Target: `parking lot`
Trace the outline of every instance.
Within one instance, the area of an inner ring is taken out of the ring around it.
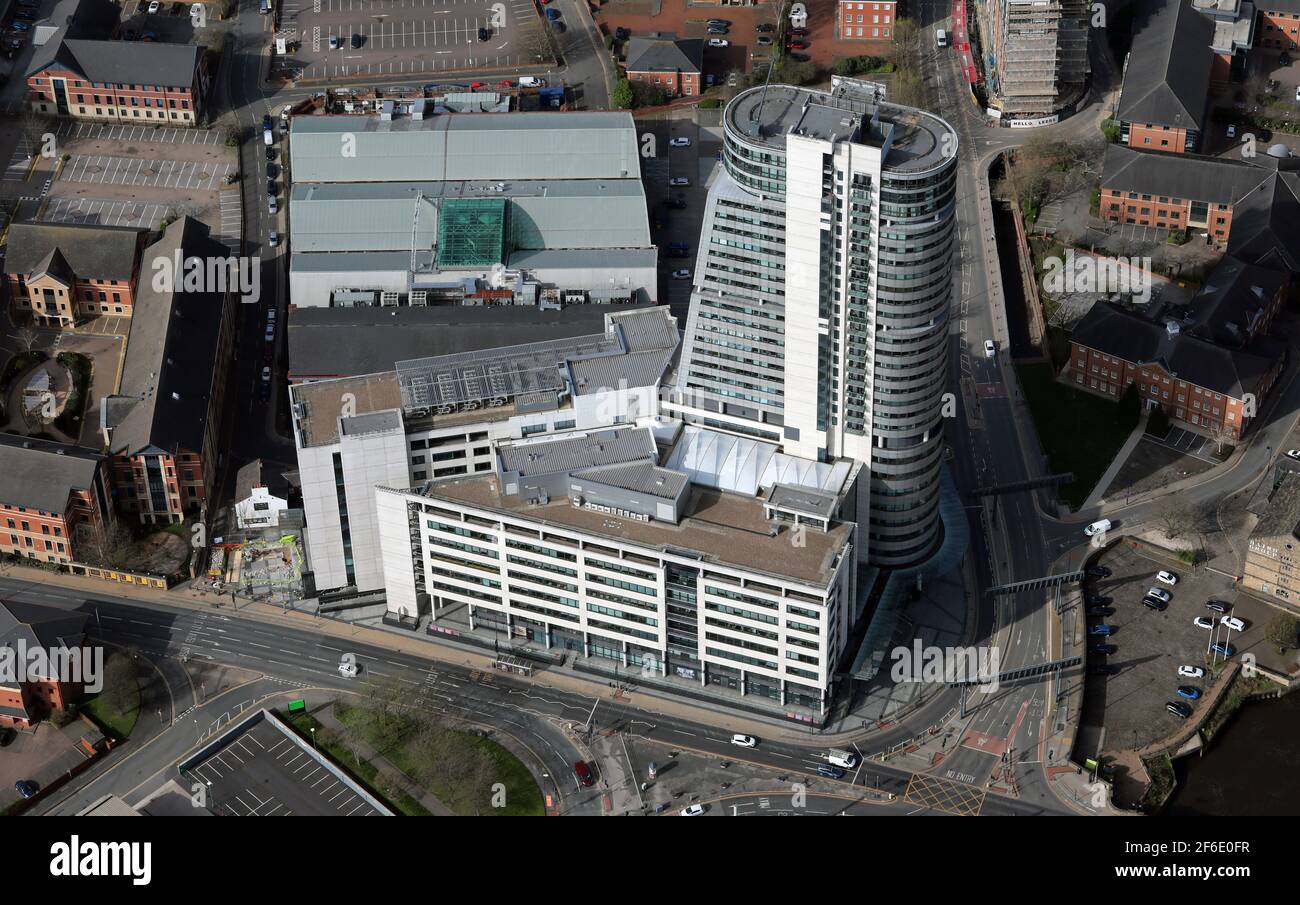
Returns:
[[[298,43],[284,66],[296,70],[300,79],[321,80],[367,75],[509,69],[536,64],[539,50],[545,47],[545,27],[531,0],[501,0],[500,4],[483,0],[287,0],[281,14],[280,33]],[[504,10],[504,21],[495,21],[494,6]],[[487,29],[487,40],[480,40],[479,29]],[[331,50],[331,39],[336,39],[337,47]]]
[[[339,774],[321,764],[310,753],[265,718],[240,732],[220,750],[182,773],[188,782],[205,784],[209,790],[208,809],[219,815],[252,816],[375,816],[381,813],[340,779]]]
[[[1271,613],[1266,604],[1233,592],[1231,578],[1166,559],[1124,540],[1102,555],[1098,563],[1112,570],[1111,577],[1086,579],[1085,593],[1110,599],[1097,605],[1114,608],[1114,614],[1088,616],[1088,649],[1107,642],[1117,648],[1113,654],[1088,653],[1089,670],[1104,662],[1118,670],[1114,676],[1088,674],[1080,746],[1091,752],[1090,739],[1108,752],[1140,748],[1172,735],[1189,724],[1165,709],[1168,701],[1181,701],[1193,707],[1193,720],[1207,716],[1203,702],[1177,696],[1178,686],[1191,686],[1208,695],[1223,659],[1208,652],[1209,645],[1215,641],[1230,643],[1237,656],[1250,651],[1260,657],[1268,646],[1263,634]],[[1213,598],[1229,603],[1231,614],[1245,621],[1244,632],[1229,631],[1218,623],[1221,615],[1204,605]],[[1171,599],[1165,611],[1151,610],[1142,604],[1143,595],[1153,586],[1169,592]],[[1206,670],[1202,679],[1178,676],[1182,664]],[[1172,587],[1155,580],[1161,569],[1173,572],[1179,581]],[[1096,626],[1103,623],[1113,627],[1110,636],[1093,635]],[[1197,616],[1213,620],[1213,630],[1194,625]]]
[[[222,130],[182,129],[63,122],[54,135],[60,160],[58,175],[49,186],[38,219],[46,221],[157,228],[165,217],[187,215],[202,220],[212,229],[214,237],[237,251],[243,227],[239,186],[226,181],[237,168],[236,150],[225,146]]]
[[[113,157],[75,155],[68,160],[59,177],[65,181],[172,188],[215,190],[225,184],[225,178],[234,168],[231,163],[206,164],[189,161],[162,160],[163,161]]]

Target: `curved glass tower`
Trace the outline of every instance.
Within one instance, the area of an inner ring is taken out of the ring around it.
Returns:
[[[922,561],[935,549],[942,534],[938,509],[955,202],[957,137],[946,121],[921,111],[884,102],[869,84],[845,79],[830,93],[781,85],[750,89],[734,98],[724,112],[724,169],[709,190],[674,407],[693,422],[778,443],[790,454],[825,460],[843,457],[861,462],[856,509],[862,549],[871,562],[892,568]]]

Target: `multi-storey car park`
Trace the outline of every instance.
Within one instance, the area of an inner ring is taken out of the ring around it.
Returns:
[[[675,395],[667,407],[690,422],[779,444],[790,454],[827,462],[842,457],[867,463],[857,486],[857,520],[870,523],[859,539],[858,555],[884,567],[923,562],[940,542],[939,497],[955,203],[957,135],[945,121],[926,112],[887,103],[879,86],[841,78],[830,93],[776,84],[741,92],[724,111],[724,169],[710,187]]]

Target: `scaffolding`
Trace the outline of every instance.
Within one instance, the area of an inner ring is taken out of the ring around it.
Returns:
[[[504,262],[506,247],[505,237],[507,201],[503,198],[453,198],[442,201],[439,212],[436,265],[441,270],[449,270],[490,267]]]
[[[993,55],[998,93],[1004,113],[1052,114],[1066,106],[1083,90],[1088,70],[1088,35],[1090,8],[1088,0],[990,0],[990,19],[994,27]]]

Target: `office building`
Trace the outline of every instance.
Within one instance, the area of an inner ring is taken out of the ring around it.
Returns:
[[[637,682],[687,692],[702,687],[758,702],[783,716],[813,720],[826,715],[836,666],[848,636],[856,584],[855,524],[837,520],[838,496],[851,464],[795,463],[751,441],[709,434],[675,423],[500,445],[491,472],[409,488],[376,488],[388,609],[410,619],[429,613],[428,631],[493,636],[509,647],[519,642],[571,652],[579,669],[638,674]],[[753,489],[730,489],[726,483],[749,472],[690,470],[712,452],[763,465],[758,475],[774,482]],[[669,449],[667,465],[658,464],[661,444]]]
[[[292,385],[289,391],[307,531],[306,552],[317,591],[344,589],[360,592],[382,590],[381,547],[374,516],[374,486],[407,487],[428,481],[483,473],[492,470],[494,441],[567,431],[585,431],[657,416],[660,385],[678,347],[678,328],[665,307],[606,315],[605,332],[475,352],[464,352],[398,362],[395,369],[381,373]]]
[[[840,78],[831,93],[780,85],[743,91],[724,110],[724,167],[710,187],[676,387],[667,408],[689,422],[774,443],[793,456],[819,461],[847,458],[867,465],[858,479],[856,510],[861,529],[857,551],[883,567],[921,562],[934,551],[942,535],[938,512],[955,217],[957,135],[942,118],[888,103],[872,84]]]

